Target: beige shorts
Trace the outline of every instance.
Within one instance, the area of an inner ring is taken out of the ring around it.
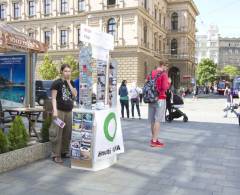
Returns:
[[[166,100],[165,99],[161,99],[160,101],[159,99],[157,103],[149,104],[148,109],[148,119],[150,123],[161,122],[165,122],[166,103]]]

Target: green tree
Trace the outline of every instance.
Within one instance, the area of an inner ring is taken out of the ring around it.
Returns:
[[[59,74],[59,72],[57,66],[53,61],[48,55],[47,53],[44,57],[44,60],[42,64],[41,64],[39,68],[39,72],[41,76],[44,80],[52,80],[56,78]]]
[[[14,150],[22,148],[27,146],[28,141],[29,137],[27,133],[27,131],[25,127],[21,117],[20,116],[16,116],[10,128],[8,135],[9,144],[9,148],[10,150]]]
[[[222,72],[230,77],[230,79],[233,79],[234,77],[239,75],[240,73],[240,72],[236,66],[230,65],[228,65],[224,67],[222,71]]]
[[[201,85],[203,85],[207,83],[213,83],[216,79],[217,69],[217,65],[210,59],[202,59],[200,63],[198,64],[197,71],[197,75],[198,83]]]
[[[2,129],[0,129],[0,154],[8,151],[8,146],[9,148],[7,136],[3,133]]]
[[[79,77],[79,65],[76,59],[72,56],[67,56],[63,59],[62,64],[69,64],[71,66],[72,72],[72,79],[75,79]]]

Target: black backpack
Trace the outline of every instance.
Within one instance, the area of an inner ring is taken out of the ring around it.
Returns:
[[[162,73],[163,72],[159,72],[155,77],[155,78],[152,77],[152,73],[151,71],[150,79],[144,84],[143,91],[143,99],[144,103],[156,103],[158,100],[159,93],[156,86],[156,81],[160,76]]]

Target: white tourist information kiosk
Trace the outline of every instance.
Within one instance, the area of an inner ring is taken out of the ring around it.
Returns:
[[[84,43],[80,50],[79,59],[80,71],[79,84],[79,107],[73,110],[73,129],[71,143],[71,167],[73,168],[97,171],[108,167],[117,162],[117,154],[124,152],[124,148],[123,141],[121,123],[117,110],[117,62],[109,59],[109,51],[114,49],[114,40],[112,35],[97,31],[85,25],[81,25],[81,41]],[[93,82],[93,75],[96,75],[96,104],[92,105]]]

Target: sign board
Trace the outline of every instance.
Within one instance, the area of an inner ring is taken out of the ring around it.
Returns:
[[[95,111],[95,118],[97,126],[95,137],[94,152],[94,157],[93,159],[95,162],[107,159],[112,156],[124,152],[124,147],[123,143],[122,130],[121,125],[120,118],[116,109],[109,109],[105,110]]]
[[[113,50],[114,48],[114,38],[112,35],[102,32],[96,30],[84,24],[81,25],[80,40],[84,42],[89,43],[94,46],[104,48],[102,49],[109,50]]]

